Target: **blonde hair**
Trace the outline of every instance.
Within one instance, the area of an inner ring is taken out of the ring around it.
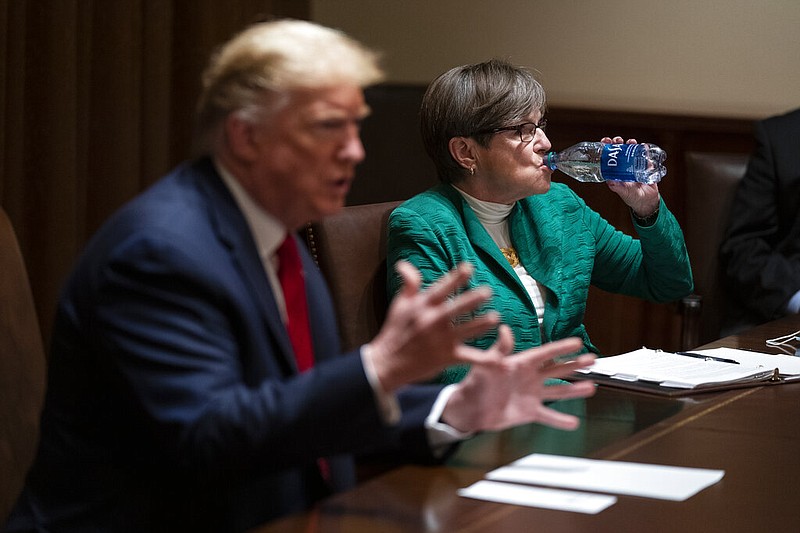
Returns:
[[[208,149],[219,130],[223,119],[233,112],[240,112],[245,119],[256,120],[264,110],[270,96],[273,107],[278,107],[290,90],[320,88],[344,84],[352,84],[363,87],[382,81],[383,73],[378,64],[378,55],[340,31],[300,20],[281,20],[256,24],[243,31],[222,46],[211,59],[202,77],[203,90],[197,107],[197,130],[201,147]]]

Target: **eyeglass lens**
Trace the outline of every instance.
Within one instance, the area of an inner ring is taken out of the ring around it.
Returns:
[[[518,128],[518,132],[520,137],[520,142],[527,143],[532,141],[535,135],[537,129],[544,131],[547,123],[547,119],[542,119],[538,124],[532,123],[527,123],[523,124]]]

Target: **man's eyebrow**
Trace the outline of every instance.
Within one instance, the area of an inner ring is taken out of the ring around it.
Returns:
[[[314,120],[326,120],[332,118],[336,118],[348,120],[363,120],[372,114],[372,109],[367,104],[357,110],[355,116],[351,115],[350,112],[343,108],[337,107],[332,108],[327,111],[324,111],[315,117],[308,117]],[[330,114],[333,116],[325,116]]]

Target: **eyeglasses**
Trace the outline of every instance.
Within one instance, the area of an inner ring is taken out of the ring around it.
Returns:
[[[528,143],[532,141],[535,136],[537,128],[544,131],[547,125],[547,119],[543,119],[536,123],[528,122],[512,126],[491,129],[474,132],[472,135],[494,134],[503,131],[517,131],[521,143]]]

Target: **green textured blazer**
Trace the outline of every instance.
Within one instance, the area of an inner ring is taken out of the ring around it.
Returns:
[[[486,307],[497,310],[503,322],[512,327],[516,352],[553,340],[574,336],[582,338],[587,351],[597,352],[586,331],[583,321],[590,284],[607,291],[662,302],[673,301],[693,291],[692,274],[682,232],[676,220],[662,200],[658,217],[652,226],[637,227],[638,241],[613,227],[564,184],[553,183],[547,193],[528,197],[517,202],[509,216],[509,233],[521,263],[531,276],[547,288],[542,335],[539,328],[535,307],[519,278],[459,192],[449,185],[439,185],[406,201],[395,209],[389,218],[387,251],[389,268],[388,289],[390,298],[398,291],[400,280],[392,267],[398,260],[407,260],[419,269],[427,286],[460,262],[468,262],[476,268],[470,286],[487,285],[493,289],[493,297]],[[456,382],[464,377],[467,366],[450,368],[441,376],[444,382]],[[489,347],[497,336],[494,331],[470,343],[481,348]]]

